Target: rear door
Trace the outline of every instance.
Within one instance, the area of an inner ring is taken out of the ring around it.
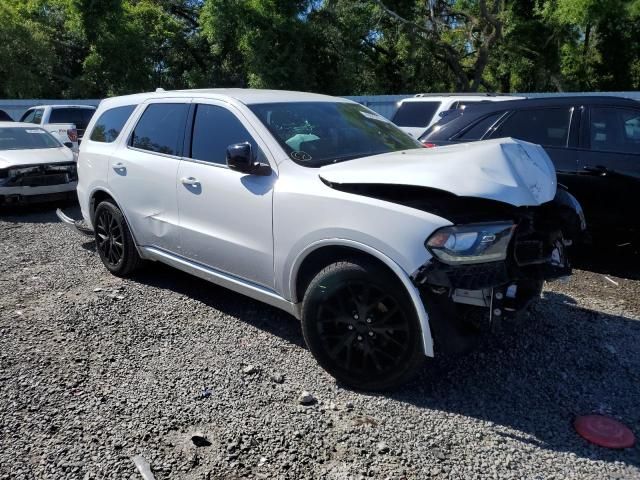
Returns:
[[[640,228],[640,215],[637,208],[640,203],[640,108],[621,107],[602,105],[591,105],[585,112],[584,118],[585,128],[581,139],[583,148],[580,155],[579,168],[581,172],[580,200],[584,208],[588,223],[599,228]]]
[[[185,127],[191,100],[166,98],[145,103],[139,108],[137,118],[132,120],[135,124],[126,142],[121,145],[110,159],[109,178],[109,185],[133,230],[136,240],[140,245],[158,247],[171,252],[177,252],[179,243],[178,224],[178,214],[176,196],[176,178],[182,152]]]
[[[231,144],[249,142],[261,163],[270,163],[274,168],[275,162],[269,162],[268,150],[259,137],[240,112],[224,102],[203,99],[194,101],[192,134],[186,138],[185,157],[180,165],[176,187],[180,217],[182,255],[194,261],[263,286],[272,288],[274,284],[273,256],[272,207],[273,189],[277,176],[274,170],[269,176],[249,175],[229,169],[226,163],[226,149]]]
[[[576,182],[576,177],[578,173],[578,159],[579,155],[578,144],[579,120],[580,106],[564,105],[566,106],[530,108],[514,111],[505,117],[501,122],[486,138],[495,138],[510,137],[542,145],[555,166],[559,182],[572,189]]]

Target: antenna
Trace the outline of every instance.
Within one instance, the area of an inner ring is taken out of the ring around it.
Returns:
[[[159,93],[160,92],[165,92],[165,89],[164,89],[160,87],[159,87],[157,88],[156,88],[155,92]]]

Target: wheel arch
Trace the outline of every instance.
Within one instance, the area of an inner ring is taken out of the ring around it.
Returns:
[[[333,239],[314,243],[298,255],[291,270],[289,289],[293,303],[300,303],[309,284],[315,275],[326,266],[342,259],[355,256],[371,259],[383,266],[393,274],[402,284],[410,297],[418,317],[422,334],[425,354],[430,357],[434,356],[433,340],[428,316],[418,290],[413,284],[409,276],[396,262],[380,251],[367,245],[350,240]]]
[[[124,211],[113,194],[103,187],[99,187],[92,191],[89,197],[89,212],[91,225],[95,228],[94,219],[95,210],[99,203],[106,200],[111,200],[119,208],[126,223],[130,233],[133,238],[136,249],[141,258],[146,258],[145,254],[139,247],[135,232],[132,228],[130,223]]]
[[[92,226],[94,223],[94,218],[95,210],[98,204],[105,200],[111,199],[117,207],[121,209],[117,201],[111,193],[106,190],[102,188],[98,188],[92,192],[89,198],[89,211],[90,219]]]

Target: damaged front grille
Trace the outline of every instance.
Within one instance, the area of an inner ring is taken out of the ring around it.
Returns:
[[[62,163],[20,166],[11,167],[0,171],[0,184],[4,187],[36,187],[57,185],[69,183],[77,181],[77,167],[74,161],[66,163]]]
[[[456,289],[477,290],[503,285],[509,281],[510,277],[506,262],[501,261],[486,263],[466,265],[448,265],[434,258],[422,267],[415,273],[413,278],[416,285],[423,286],[427,283],[432,286]]]

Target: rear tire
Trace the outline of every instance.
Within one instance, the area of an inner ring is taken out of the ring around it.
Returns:
[[[121,210],[108,199],[98,204],[94,214],[94,232],[97,250],[104,265],[113,275],[124,277],[129,276],[139,267],[142,261],[138,253],[132,236]]]
[[[394,388],[407,381],[414,376],[423,364],[425,357],[420,325],[412,302],[404,287],[392,273],[376,262],[364,259],[354,258],[329,265],[319,272],[311,282],[305,293],[302,306],[302,326],[304,338],[310,350],[321,366],[341,383],[357,389],[374,391]]]

